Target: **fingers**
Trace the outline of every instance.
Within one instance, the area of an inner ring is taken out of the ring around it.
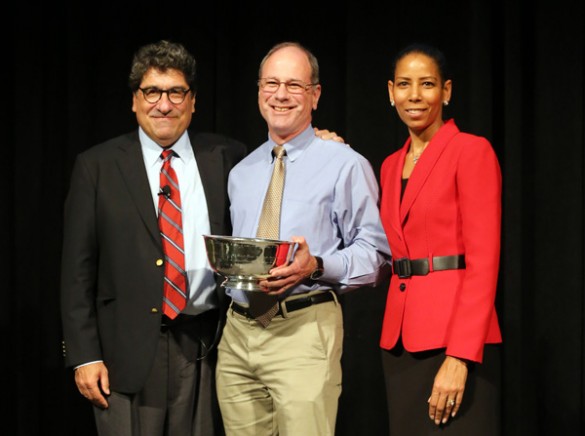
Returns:
[[[447,355],[435,378],[429,403],[429,418],[434,421],[436,425],[446,424],[449,419],[455,417],[458,411],[462,401],[468,371],[466,362],[460,359]]]
[[[295,274],[310,260],[311,254],[307,243],[304,237],[292,236],[289,240],[297,245],[291,263],[273,268],[270,271],[273,278],[287,276]]]
[[[315,135],[324,140],[332,140],[337,142],[344,143],[344,139],[335,132],[330,131],[326,129],[319,129],[315,127],[314,129]]]
[[[329,139],[341,143],[345,143],[344,138],[336,134],[332,133],[332,134]]]
[[[82,396],[83,396],[93,404],[98,407],[104,409],[108,408],[108,403],[106,398],[103,394],[99,387],[89,387],[91,388],[79,389]]]
[[[457,395],[455,400],[450,400],[451,410],[450,414],[451,418],[454,418],[457,414],[461,405],[463,395],[462,394],[458,395]]]
[[[259,283],[260,287],[265,288],[265,291],[273,295],[282,293],[287,289],[306,279],[315,268],[314,259],[310,252],[309,247],[304,237],[291,236],[291,241],[297,243],[298,246],[291,264],[274,268],[270,271],[271,277]]]
[[[284,278],[269,278],[265,280],[259,281],[258,285],[261,289],[261,290],[269,295],[278,295],[283,293],[295,283],[296,283],[291,276]]]
[[[458,411],[462,402],[463,393],[451,393],[447,394],[438,392],[434,392],[428,400],[429,406],[429,418],[437,425],[446,424],[450,418],[454,418]]]
[[[429,417],[436,425],[445,424],[448,420],[450,411],[453,407],[452,402],[455,400],[450,400],[448,395],[440,394],[441,393],[432,394],[428,401],[429,403]]]
[[[93,404],[101,408],[108,408],[108,403],[104,393],[109,395],[109,380],[107,370],[104,364],[100,362],[80,367],[75,370],[75,381],[80,394],[87,399]]]
[[[288,289],[294,286],[300,282],[306,279],[306,275],[301,274],[297,273],[287,273],[282,276],[270,277],[261,281],[258,284],[262,291],[263,291],[270,295],[278,295],[284,293]]]

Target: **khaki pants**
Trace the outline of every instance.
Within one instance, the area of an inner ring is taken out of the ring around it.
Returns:
[[[291,436],[334,436],[339,395],[341,394],[341,359],[343,339],[343,322],[341,306],[336,300],[315,305],[274,318],[268,327],[264,328],[255,321],[230,310],[218,350],[218,363],[216,371],[217,390],[223,420],[227,435],[242,436],[266,436],[270,435]]]

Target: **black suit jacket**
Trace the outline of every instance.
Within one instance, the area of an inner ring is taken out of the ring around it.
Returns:
[[[158,225],[137,131],[90,148],[78,156],[73,169],[70,188],[65,204],[62,267],[61,306],[63,325],[63,347],[66,366],[73,366],[102,359],[108,366],[111,390],[133,394],[141,389],[151,368],[160,331],[164,266],[161,262],[163,254]],[[212,234],[231,234],[227,185],[228,172],[246,154],[245,146],[239,142],[214,134],[190,134],[190,139],[201,176],[207,203]],[[217,286],[218,296],[222,300],[223,289]]]

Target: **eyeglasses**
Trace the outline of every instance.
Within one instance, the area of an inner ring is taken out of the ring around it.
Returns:
[[[145,88],[139,88],[143,95],[145,100],[149,103],[153,104],[158,102],[161,98],[164,93],[166,93],[168,98],[171,103],[176,104],[181,104],[185,100],[186,96],[190,91],[190,89],[177,88],[173,88],[166,90],[162,90],[158,88],[154,87],[149,87]]]
[[[269,93],[276,93],[282,83],[288,92],[292,94],[301,94],[308,90],[313,86],[318,85],[318,83],[311,83],[307,84],[301,81],[290,81],[284,82],[271,78],[262,78],[257,81],[258,85],[262,91]]]

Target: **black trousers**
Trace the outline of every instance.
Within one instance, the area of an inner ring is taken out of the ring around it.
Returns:
[[[113,392],[108,398],[109,408],[105,410],[93,407],[99,436],[220,436],[224,435],[216,394],[214,373],[216,361],[216,350],[209,350],[217,324],[217,311],[210,311],[200,315],[191,317],[182,317],[161,327],[156,355],[151,372],[142,390],[135,394]]]
[[[434,378],[445,358],[445,350],[443,349],[412,353],[405,351],[400,343],[390,351],[382,350],[382,361],[386,385],[390,436],[420,436],[442,434],[452,436],[497,436],[501,434],[501,356],[500,345],[485,345],[483,364],[470,364],[468,376],[461,406],[456,417],[449,420],[447,424],[437,426],[429,417],[429,409],[427,401],[430,396]]]

